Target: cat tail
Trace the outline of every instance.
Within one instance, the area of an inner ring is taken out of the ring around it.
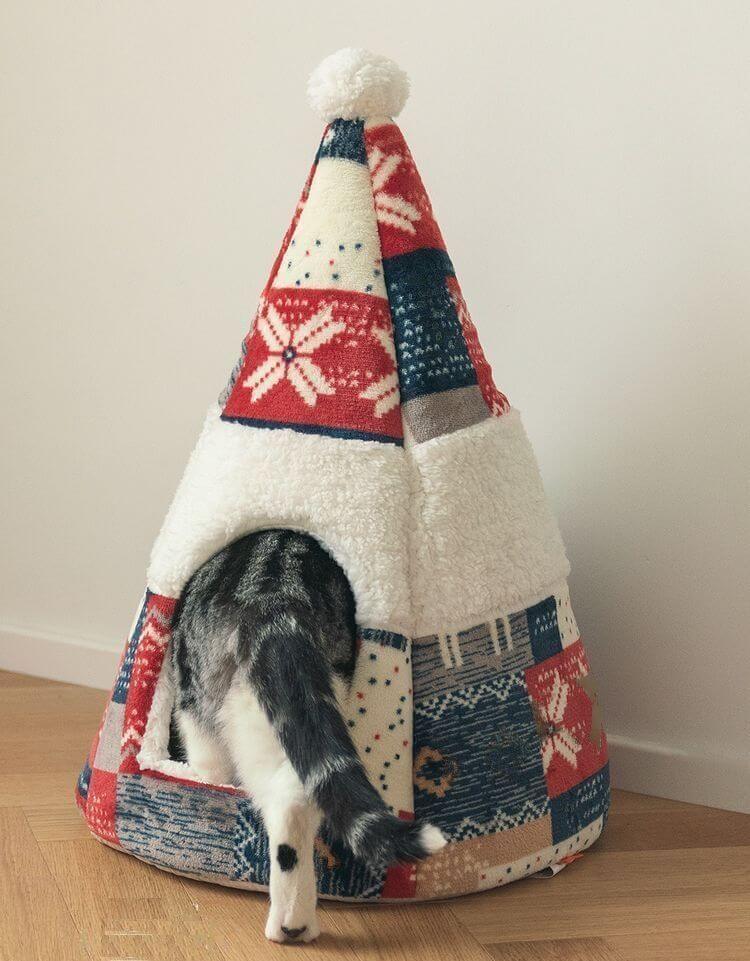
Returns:
[[[266,616],[241,619],[239,627],[239,650],[247,653],[241,665],[289,760],[304,786],[307,796],[319,806],[335,835],[344,841],[358,858],[372,865],[420,860],[441,849],[446,841],[439,829],[429,824],[399,819],[390,812],[380,794],[370,782],[339,709],[334,690],[334,677],[326,658],[320,653],[314,614],[286,607],[281,611],[267,612]]]

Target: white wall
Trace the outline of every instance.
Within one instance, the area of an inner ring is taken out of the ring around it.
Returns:
[[[498,382],[524,414],[574,563],[573,595],[603,695],[620,784],[738,807],[750,803],[748,611],[749,475],[750,178],[749,7],[739,2],[471,3],[286,4],[8,0],[0,8],[0,139],[3,483],[0,665],[106,684],[142,588],[147,555],[210,399],[223,386],[316,147],[321,128],[304,101],[305,76],[321,57],[344,44],[363,44],[396,58],[413,76],[413,92],[401,122],[428,188]]]

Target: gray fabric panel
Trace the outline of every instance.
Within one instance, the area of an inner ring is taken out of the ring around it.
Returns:
[[[111,701],[107,708],[94,763],[94,768],[113,773],[117,772],[120,764],[122,735],[124,726],[125,704]]]
[[[432,394],[423,395],[410,400],[402,405],[403,416],[414,440],[418,444],[436,437],[452,433],[475,424],[491,416],[483,398],[479,386],[473,385]]]

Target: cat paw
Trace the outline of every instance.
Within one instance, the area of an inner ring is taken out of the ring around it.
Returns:
[[[287,938],[283,931],[280,919],[276,918],[269,914],[265,928],[265,936],[268,940],[280,943],[286,942]]]
[[[265,929],[265,935],[267,939],[278,943],[295,942],[309,943],[319,937],[320,931],[315,915],[305,924],[298,921],[288,924],[282,924],[278,917],[269,914]]]
[[[302,942],[308,943],[313,941],[319,937],[320,933],[320,929],[316,919],[314,916],[312,921],[305,926],[305,931],[296,939]]]

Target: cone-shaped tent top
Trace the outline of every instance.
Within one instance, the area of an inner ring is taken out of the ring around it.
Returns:
[[[518,414],[496,388],[425,190],[404,138],[393,120],[407,97],[407,78],[393,63],[360,50],[343,50],[324,61],[310,80],[310,100],[328,122],[310,174],[227,388],[211,410],[152,554],[146,597],[126,648],[113,694],[78,786],[78,799],[93,832],[103,840],[174,871],[250,887],[264,886],[268,878],[268,843],[251,801],[233,786],[207,785],[170,751],[170,719],[174,693],[167,649],[173,608],[191,574],[215,552],[250,531],[273,527],[301,529],[319,538],[345,569],[355,594],[361,644],[346,718],[372,781],[399,815],[424,817],[441,828],[452,843],[425,864],[379,872],[357,863],[334,838],[320,838],[320,893],[340,897],[430,898],[494,886],[558,863],[599,837],[608,804],[607,748],[591,677],[565,586],[569,566]]]
[[[325,130],[306,189],[263,294],[254,330],[247,339],[245,357],[228,394],[222,417],[252,426],[283,427],[328,436],[374,440],[387,443],[423,442],[506,412],[509,404],[495,387],[422,181],[400,130],[389,117],[365,115],[334,119]],[[310,85],[317,93],[342,59],[340,54],[324,63]],[[361,104],[348,102],[340,111],[362,113]]]

